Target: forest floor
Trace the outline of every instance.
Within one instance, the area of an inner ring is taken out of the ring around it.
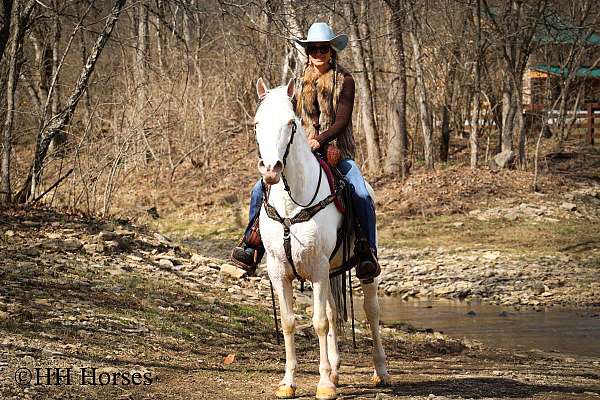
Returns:
[[[273,334],[268,283],[265,277],[241,277],[221,259],[195,253],[193,249],[143,227],[123,221],[101,221],[47,209],[13,210],[2,212],[0,243],[0,397],[4,400],[55,399],[270,399],[284,369],[284,346],[276,344]],[[568,356],[553,352],[505,350],[487,347],[476,341],[460,340],[440,333],[383,326],[382,331],[393,383],[389,388],[375,388],[370,383],[370,342],[359,321],[358,350],[353,350],[348,331],[342,341],[342,372],[338,396],[347,399],[493,399],[497,398],[558,399],[595,399],[600,397],[600,358]],[[298,393],[300,398],[313,398],[318,375],[318,353],[309,317],[298,307]],[[56,382],[56,368],[63,377]]]
[[[153,190],[142,185],[118,192],[114,218],[102,220],[45,208],[0,210],[0,399],[269,399],[283,373],[284,351],[273,336],[269,285],[262,268],[258,277],[240,277],[224,260],[245,226],[248,192],[256,177],[251,161],[244,161],[240,172],[232,175],[226,161],[201,172],[191,167],[178,169],[171,184],[157,184],[168,180],[150,169],[136,180],[153,185]],[[600,306],[600,152],[595,148],[546,160],[546,170],[540,177],[541,192],[531,191],[532,174],[522,170],[490,172],[451,165],[429,172],[417,170],[405,181],[388,177],[371,180],[376,192],[383,273],[380,293],[408,299],[437,297],[483,301],[509,307],[542,310],[555,307],[597,313]],[[381,327],[393,384],[388,389],[370,386],[370,342],[359,320],[358,350],[353,349],[348,331],[343,340],[340,398],[461,399],[600,399],[600,358],[535,350],[506,350],[436,332],[391,325]],[[298,397],[313,398],[318,375],[316,343],[306,305],[298,303]],[[46,368],[59,368],[63,378],[58,386],[53,374],[48,385]],[[71,385],[66,385],[64,375],[70,373]],[[33,377],[29,385],[17,382]]]

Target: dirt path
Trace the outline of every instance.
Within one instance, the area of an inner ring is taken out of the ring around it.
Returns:
[[[227,275],[218,260],[188,253],[164,237],[131,226],[111,225],[45,210],[32,213],[2,215],[0,249],[0,400],[91,399],[269,399],[283,373],[284,349],[274,343],[267,285],[261,278],[235,280]],[[374,388],[369,382],[370,372],[369,338],[359,335],[359,350],[353,351],[347,333],[342,345],[342,370],[339,398],[462,399],[534,398],[539,399],[600,399],[600,359],[571,358],[557,353],[515,352],[489,348],[436,333],[408,333],[384,327],[383,336],[394,384],[388,388]],[[299,310],[297,347],[299,357],[298,382],[300,398],[312,398],[318,378],[316,340],[309,326],[309,318]],[[30,385],[19,385],[16,380],[26,380],[30,372]],[[56,385],[56,367],[63,377]]]

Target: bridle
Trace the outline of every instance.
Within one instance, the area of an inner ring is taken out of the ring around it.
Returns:
[[[294,118],[291,122],[291,132],[290,137],[285,150],[282,161],[283,167],[281,174],[284,187],[285,192],[286,191],[293,203],[300,207],[304,208],[308,207],[313,203],[317,196],[321,185],[323,172],[323,168],[319,165],[319,176],[317,185],[314,193],[310,201],[306,204],[301,204],[294,199],[291,193],[291,190],[287,181],[286,177],[284,173],[285,167],[287,163],[287,158],[297,130],[297,123]],[[260,149],[257,142],[258,153],[259,159],[262,158],[260,153]]]

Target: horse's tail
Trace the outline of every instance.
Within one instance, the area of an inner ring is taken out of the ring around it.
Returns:
[[[334,312],[336,317],[337,326],[338,332],[343,328],[344,324],[348,319],[348,314],[346,304],[346,296],[347,286],[346,273],[342,273],[330,278],[330,287],[332,295],[334,300],[335,308]]]

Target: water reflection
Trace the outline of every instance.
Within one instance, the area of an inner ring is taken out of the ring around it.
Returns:
[[[478,302],[466,302],[443,300],[404,301],[396,297],[384,297],[380,299],[382,322],[405,322],[419,328],[431,328],[436,331],[440,331],[455,337],[474,339],[490,346],[517,349],[537,349],[583,356],[600,357],[600,314],[596,311],[583,311],[549,310],[544,312],[526,311],[515,311]],[[357,317],[364,318],[361,307],[357,307]]]

